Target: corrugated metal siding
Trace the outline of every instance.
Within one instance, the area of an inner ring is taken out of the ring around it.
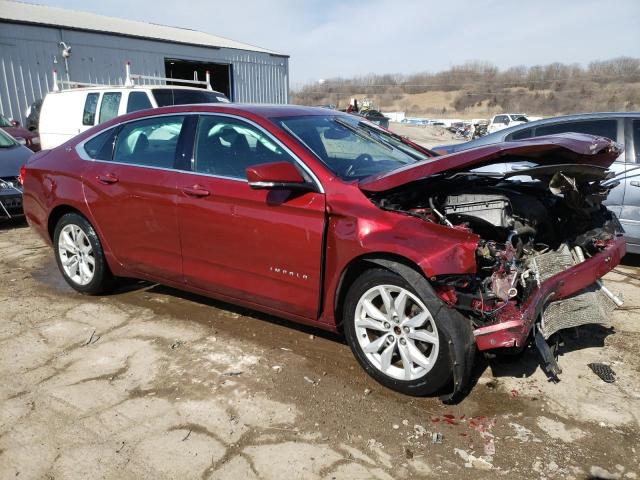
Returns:
[[[68,61],[69,78],[73,81],[106,84],[122,84],[124,79],[124,63],[129,60],[132,64],[132,72],[145,75],[164,76],[164,58],[168,58],[232,64],[233,101],[252,103],[288,103],[288,58],[259,52],[252,52],[223,48],[219,49],[171,43],[133,38],[115,35],[28,25],[0,22],[0,110],[5,116],[25,122],[24,112],[32,102],[43,97],[52,88],[51,71],[56,68],[60,78],[66,78],[66,69],[59,42],[63,41],[71,47],[71,55]]]

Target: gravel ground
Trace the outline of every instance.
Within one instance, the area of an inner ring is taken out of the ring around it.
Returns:
[[[607,277],[609,287],[624,294],[627,304],[613,314],[610,327],[591,327],[568,335],[559,361],[564,371],[559,385],[547,382],[532,351],[508,362],[479,358],[476,385],[461,403],[446,407],[435,398],[411,398],[381,387],[363,373],[341,338],[219,302],[146,283],[124,283],[113,296],[89,297],[76,294],[60,279],[51,252],[24,224],[0,226],[0,479],[12,478],[295,479],[369,479],[449,477],[460,478],[638,478],[640,459],[640,301],[637,279],[613,273]],[[592,360],[609,362],[618,375],[615,384],[605,384],[586,367]],[[637,259],[632,258],[619,270],[638,277]]]

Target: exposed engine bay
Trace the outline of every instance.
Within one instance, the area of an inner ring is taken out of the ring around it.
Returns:
[[[519,310],[534,289],[548,278],[581,262],[606,248],[623,230],[615,216],[601,204],[617,182],[606,168],[588,165],[563,164],[549,166],[537,166],[504,174],[473,172],[447,172],[372,198],[382,208],[418,217],[427,221],[476,234],[479,238],[476,250],[477,273],[468,275],[441,275],[431,279],[437,294],[448,304],[468,316],[476,328],[493,324],[518,315]],[[573,297],[550,305],[541,316],[537,326],[545,339],[562,329],[586,323],[606,322],[608,308],[613,308],[622,302],[599,282],[588,291],[580,292]],[[592,298],[583,295],[597,295]]]

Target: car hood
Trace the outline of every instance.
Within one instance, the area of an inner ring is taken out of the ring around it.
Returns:
[[[33,153],[32,151],[20,145],[7,148],[0,148],[0,178],[15,177],[19,175],[20,167],[26,163],[29,158]]]
[[[388,172],[368,177],[359,182],[360,189],[367,192],[381,192],[393,189],[440,173],[459,172],[497,163],[525,160],[540,166],[559,165],[569,163],[587,164],[606,168],[612,164],[622,151],[622,146],[607,138],[575,133],[543,136],[530,139],[492,144],[437,157],[410,165]]]

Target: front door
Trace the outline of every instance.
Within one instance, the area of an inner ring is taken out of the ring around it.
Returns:
[[[307,318],[317,318],[320,289],[321,259],[325,212],[325,199],[322,193],[250,189],[245,177],[245,168],[251,165],[280,161],[297,162],[276,140],[257,126],[234,117],[218,115],[202,115],[198,123],[191,172],[182,174],[179,182],[178,215],[180,225],[184,275],[187,284],[209,292],[218,293]]]
[[[176,211],[177,207],[176,192],[177,173],[174,169],[177,146],[185,116],[160,116],[127,123],[117,133],[110,160],[95,159],[83,175],[85,194],[90,210],[107,244],[119,262],[135,274],[147,275],[159,279],[182,281],[181,253]],[[104,149],[96,149],[95,157],[104,154]]]

